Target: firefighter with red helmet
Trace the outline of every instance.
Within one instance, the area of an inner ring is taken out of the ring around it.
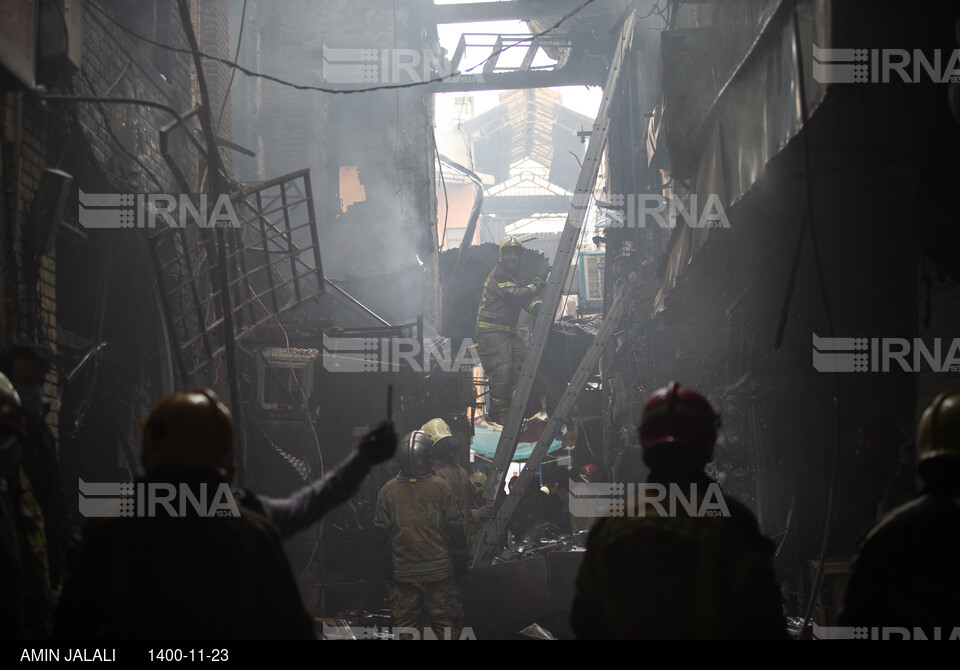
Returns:
[[[536,315],[540,304],[538,300],[545,286],[545,279],[550,268],[544,268],[536,278],[527,283],[520,275],[520,260],[524,246],[518,238],[511,236],[504,239],[499,245],[498,262],[485,281],[476,322],[476,339],[483,368],[490,381],[490,408],[487,415],[488,421],[502,423],[508,409],[525,352],[525,344],[516,330],[521,309]]]
[[[599,467],[592,462],[581,467],[580,478],[584,483],[597,483],[602,481],[603,477]]]
[[[938,628],[945,638],[960,627],[960,466],[960,388],[941,393],[923,413],[917,432],[917,475],[922,487],[919,497],[895,509],[882,519],[865,535],[853,564],[839,621],[841,626],[870,627],[898,627],[919,639],[915,633],[921,629],[928,638],[934,639]]]
[[[592,527],[587,544],[587,551],[578,576],[571,623],[579,639],[699,639],[786,638],[781,599],[772,564],[773,544],[761,535],[755,517],[745,506],[724,495],[720,506],[728,512],[717,516],[692,512],[682,505],[664,507],[652,492],[694,494],[701,503],[712,495],[722,495],[717,484],[706,475],[703,469],[712,458],[720,418],[701,394],[673,382],[654,393],[645,405],[639,435],[645,463],[651,468],[648,479],[628,506],[628,516],[602,518]]]

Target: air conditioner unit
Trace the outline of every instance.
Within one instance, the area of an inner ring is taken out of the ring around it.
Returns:
[[[34,89],[36,83],[36,63],[37,49],[36,42],[38,18],[38,0],[1,0],[0,5],[0,90],[4,91],[22,88]]]
[[[315,366],[320,353],[318,349],[302,348],[267,347],[261,350],[257,358],[258,388],[258,403],[261,410],[270,411],[286,411],[297,410],[305,405],[313,396]]]
[[[40,0],[39,9],[38,60],[39,74],[43,76],[44,82],[55,83],[61,76],[68,76],[80,69],[82,65],[83,11],[82,0]]]
[[[580,282],[580,305],[593,309],[600,309],[603,305],[603,282],[605,262],[605,252],[581,252],[578,261],[578,266]]]

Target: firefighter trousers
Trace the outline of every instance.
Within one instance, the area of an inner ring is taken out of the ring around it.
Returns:
[[[526,348],[522,338],[514,331],[486,331],[480,330],[477,335],[478,352],[485,372],[489,380],[491,405],[490,410],[490,417],[500,423],[505,419],[519,374]]]
[[[401,637],[412,637],[411,629],[415,629],[422,639],[431,635],[438,639],[459,639],[463,624],[463,612],[460,590],[453,573],[439,576],[413,576],[396,579],[393,603],[393,618]]]

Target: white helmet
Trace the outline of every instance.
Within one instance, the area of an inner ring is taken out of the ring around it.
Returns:
[[[13,402],[17,407],[21,407],[21,401],[18,393],[6,375],[0,372],[0,401],[6,397],[12,398]]]

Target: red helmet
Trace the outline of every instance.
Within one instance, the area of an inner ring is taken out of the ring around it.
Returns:
[[[599,482],[602,477],[599,467],[594,464],[587,464],[583,466],[582,465],[580,477],[585,483],[592,483]]]
[[[711,454],[721,420],[705,397],[690,389],[681,387],[678,382],[671,382],[668,386],[657,390],[645,405],[639,432],[639,438],[644,452],[657,445],[668,443],[679,443],[709,448]]]

